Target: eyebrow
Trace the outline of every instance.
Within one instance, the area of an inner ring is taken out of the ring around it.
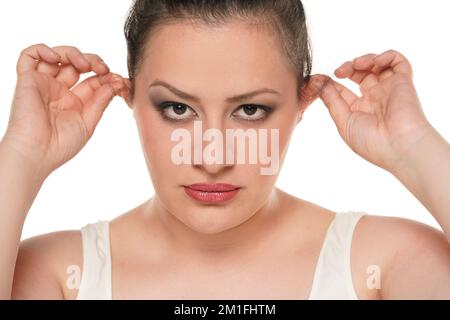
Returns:
[[[182,91],[173,86],[166,82],[161,80],[157,80],[148,86],[149,89],[156,86],[161,86],[166,88],[179,97],[183,99],[192,101],[200,104],[200,99],[197,97]],[[279,95],[281,94],[277,91],[272,89],[266,88],[263,88],[246,93],[233,96],[226,99],[225,101],[229,103],[237,103],[243,101],[260,94],[269,93]]]

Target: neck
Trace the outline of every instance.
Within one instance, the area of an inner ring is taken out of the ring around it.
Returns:
[[[246,250],[253,250],[265,240],[267,241],[276,229],[277,213],[279,210],[279,193],[275,187],[268,199],[260,209],[250,218],[236,227],[214,234],[203,234],[191,229],[182,222],[167,210],[156,195],[147,202],[144,211],[146,216],[157,229],[160,239],[164,239],[169,246],[177,252],[194,255],[207,258],[214,256],[216,259],[221,256],[225,257],[237,252],[242,252]]]

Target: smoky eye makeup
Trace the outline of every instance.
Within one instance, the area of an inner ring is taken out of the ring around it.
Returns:
[[[173,123],[179,123],[186,122],[198,119],[198,114],[193,108],[186,104],[181,102],[169,100],[165,101],[164,99],[154,99],[150,98],[150,102],[151,104],[159,114],[163,120]],[[230,115],[231,119],[242,122],[245,124],[253,124],[261,123],[268,119],[275,110],[277,108],[267,105],[252,103],[246,103],[234,108]]]
[[[268,119],[273,112],[274,112],[275,108],[270,106],[257,104],[242,104],[232,112],[232,117],[238,120],[244,121],[249,123],[254,122],[263,122]]]
[[[197,113],[193,109],[187,105],[179,102],[171,101],[165,101],[160,103],[154,104],[154,106],[163,119],[167,121],[174,122],[183,122],[192,120],[198,117]]]

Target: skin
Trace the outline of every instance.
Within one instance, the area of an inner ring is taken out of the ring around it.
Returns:
[[[0,210],[1,239],[6,249],[0,260],[0,291],[3,298],[76,299],[77,290],[68,290],[66,268],[70,265],[82,266],[81,236],[78,230],[46,234],[18,242],[27,212],[42,184],[51,172],[77,154],[89,139],[111,98],[120,94],[134,113],[147,165],[155,190],[152,198],[111,221],[111,234],[113,298],[262,299],[306,299],[309,295],[315,266],[326,231],[335,215],[332,211],[286,193],[274,186],[277,176],[262,176],[255,165],[174,165],[170,159],[170,133],[176,128],[192,129],[192,119],[176,124],[163,119],[153,106],[164,101],[176,101],[190,106],[206,128],[278,128],[280,132],[280,166],[284,158],[292,132],[311,103],[320,97],[329,111],[342,138],[360,156],[397,177],[426,207],[441,225],[444,232],[412,220],[372,215],[364,216],[356,226],[351,249],[352,280],[359,299],[450,298],[450,216],[446,210],[450,200],[438,195],[450,188],[450,146],[425,119],[412,82],[412,68],[404,56],[394,50],[364,56],[346,63],[335,71],[337,77],[351,79],[360,85],[363,96],[359,97],[326,75],[315,75],[299,94],[295,89],[295,74],[288,64],[272,34],[263,28],[232,22],[217,28],[204,27],[181,23],[165,26],[149,38],[143,63],[136,77],[134,100],[129,99],[130,82],[116,74],[117,82],[107,68],[101,70],[98,58],[77,67],[83,54],[71,47],[51,48],[41,45],[26,49],[18,61],[18,82],[8,129],[0,145],[0,202],[5,204]],[[237,197],[227,204],[208,206],[199,204],[184,195],[182,185],[202,181],[228,182],[243,187]],[[244,102],[275,106],[275,111],[263,122],[247,122],[232,116]],[[238,104],[225,104],[226,97],[258,89],[262,87],[276,89],[281,95],[263,94]],[[147,88],[156,79],[163,80],[186,92],[199,97],[199,102],[182,99],[162,87]],[[381,272],[381,289],[369,289],[366,284],[369,265],[379,265]],[[68,90],[80,74],[97,68],[96,74],[82,90]],[[55,77],[56,62],[66,58],[68,71]],[[49,127],[39,117],[54,119]],[[52,80],[47,87],[38,77]],[[53,51],[72,58],[51,56]],[[15,181],[14,187],[6,188],[8,181]],[[71,112],[57,111],[64,106]],[[48,92],[59,92],[54,98]]]

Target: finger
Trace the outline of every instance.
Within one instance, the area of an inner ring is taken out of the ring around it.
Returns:
[[[337,90],[345,101],[349,107],[350,111],[359,111],[373,114],[374,112],[373,108],[371,108],[369,104],[362,102],[364,101],[350,90],[341,84],[337,82],[333,82]]]
[[[92,76],[86,79],[73,88],[71,92],[78,96],[83,103],[84,104],[88,103],[97,90],[102,86],[109,83],[122,81],[124,82],[123,78],[119,75],[111,73],[106,74],[108,75],[98,75]],[[125,83],[122,84],[125,86]]]
[[[319,74],[308,77],[303,84],[300,92],[301,96],[300,97],[300,101],[303,109],[305,109],[310,103],[318,98],[323,87],[329,78],[327,75]],[[130,90],[131,88],[131,82],[130,84]]]
[[[370,53],[353,59],[353,68],[357,70],[362,70],[369,71],[373,68],[374,64],[374,60],[377,55],[378,54]]]
[[[410,63],[407,58],[397,51],[393,50],[387,50],[374,59],[374,63],[379,69],[392,68],[395,73],[403,74],[407,75],[411,77],[413,76],[413,72],[412,67]]]
[[[37,70],[38,72],[45,73],[53,77],[58,81],[64,84],[69,89],[79,81],[80,75],[79,71],[75,69],[73,65],[68,64],[64,65],[52,64],[40,62],[38,65]]]
[[[61,66],[57,63],[50,63],[42,61],[38,61],[37,64],[36,70],[41,73],[45,73],[53,77],[54,77],[60,72],[61,68]]]
[[[379,83],[378,75],[373,74],[371,70],[367,71],[368,70],[358,70],[354,68],[354,62],[348,61],[335,70],[335,75],[339,78],[348,78],[357,84],[361,86],[361,92],[365,93],[371,88]],[[364,63],[359,63],[360,68],[361,67],[365,66],[369,67],[373,67],[373,63],[366,62]]]
[[[348,119],[349,120],[351,113],[349,104],[345,100],[342,96],[336,85],[336,83],[333,79],[329,78],[329,79],[322,89],[320,96],[326,106],[336,125],[340,135],[345,139],[346,135],[345,130]]]
[[[117,93],[121,89],[121,85],[117,83],[108,83],[101,86],[95,93],[88,102],[83,108],[82,115],[83,120],[86,126],[89,136],[93,136],[92,135],[106,108]]]
[[[348,61],[343,64],[335,71],[335,75],[340,78],[348,78],[355,77],[351,79],[358,83],[360,83],[368,72],[370,72],[374,65],[374,59],[376,56],[376,54],[369,54],[356,58],[351,61]]]
[[[89,62],[84,56],[78,48],[71,46],[58,46],[53,48],[53,50],[58,53],[61,57],[61,63],[63,67],[66,65],[72,65],[80,74],[85,73],[91,71]]]
[[[356,102],[359,98],[357,95],[343,85],[335,81],[333,83],[335,87],[348,106],[350,106]]]
[[[99,75],[106,74],[110,72],[108,65],[104,62],[102,58],[96,54],[88,53],[84,53],[84,57],[86,58],[90,65],[92,71]]]
[[[17,75],[28,71],[35,70],[37,65],[38,61],[44,61],[53,64],[60,62],[61,57],[56,51],[44,44],[37,44],[29,47],[23,50],[20,55],[16,67]]]
[[[131,83],[129,79],[125,78],[124,79],[125,85],[124,89],[121,90],[119,94],[125,101],[128,105],[131,105]]]
[[[387,69],[385,70],[381,73],[379,77],[379,81],[383,81],[393,76],[394,75],[394,71],[393,73],[392,69]]]
[[[64,84],[68,89],[72,88],[79,80],[80,78],[80,74],[79,72],[74,66],[70,65],[60,66],[58,73],[55,75],[55,79],[60,82]]]
[[[95,75],[88,78],[84,80],[76,86],[71,90],[73,94],[77,95],[84,104],[88,102],[95,93],[102,85],[107,84],[113,81],[113,74],[108,74],[106,75],[100,75],[102,76]]]
[[[79,81],[80,75],[79,71],[72,65],[70,64],[62,67],[60,71],[56,77],[57,80],[64,83],[68,88],[71,88]],[[109,73],[109,68],[103,60],[96,54],[84,53],[83,56],[89,64],[89,71],[93,71],[98,75],[103,75]]]

